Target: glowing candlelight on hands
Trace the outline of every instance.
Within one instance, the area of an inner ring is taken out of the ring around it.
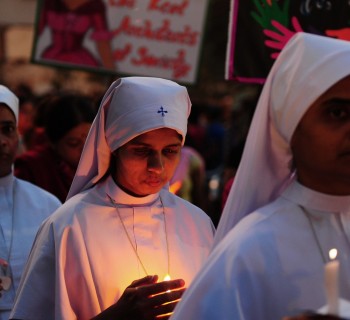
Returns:
[[[163,281],[167,281],[171,280],[171,278],[169,274],[166,274],[163,280]],[[171,292],[171,290],[167,290],[166,292]]]
[[[329,251],[329,255],[330,261],[325,266],[325,282],[326,294],[328,302],[328,313],[334,315],[338,315],[339,303],[339,261],[335,260],[337,256],[337,249],[332,249]]]

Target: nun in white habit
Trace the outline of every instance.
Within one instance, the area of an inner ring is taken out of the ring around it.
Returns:
[[[312,310],[317,310],[327,303],[324,285],[324,268],[329,259],[328,253],[333,248],[337,248],[340,265],[340,298],[350,299],[350,109],[350,42],[297,32],[284,48],[275,62],[269,74],[260,97],[247,139],[243,156],[214,240],[214,248],[208,260],[175,309],[173,319],[196,319],[275,320]]]
[[[214,230],[212,222],[204,212],[190,203],[170,193],[167,188],[167,184],[175,170],[185,138],[191,105],[186,88],[168,80],[148,77],[126,77],[115,81],[106,92],[97,115],[87,138],[77,171],[66,202],[45,224],[39,232],[24,274],[11,318],[40,320],[55,319],[154,319],[157,315],[171,312],[184,290],[206,259],[212,244]],[[170,281],[162,281],[168,275],[172,277]]]
[[[26,181],[14,177],[13,172],[13,163],[17,152],[19,139],[17,130],[19,101],[13,92],[9,90],[6,86],[0,85],[0,266],[0,320],[7,320],[9,317],[23,270],[36,234],[42,222],[62,204],[55,196],[40,188]]]

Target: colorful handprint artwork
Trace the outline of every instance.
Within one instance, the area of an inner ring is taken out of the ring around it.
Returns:
[[[227,71],[228,79],[244,82],[263,83],[268,72],[283,47],[296,32],[307,32],[350,41],[350,1],[346,0],[254,0],[244,1],[232,0],[230,39],[229,43]]]

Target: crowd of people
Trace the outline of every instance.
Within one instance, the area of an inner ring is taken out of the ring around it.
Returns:
[[[33,146],[17,156],[14,164],[15,176],[28,181],[48,191],[56,196],[63,202],[65,201],[76,170],[85,141],[96,113],[96,108],[93,102],[87,97],[77,93],[67,92],[55,92],[44,97],[37,106],[38,110],[38,115],[35,122],[35,131],[33,139],[37,141]]]
[[[239,125],[224,126],[229,113],[210,104],[192,104],[187,88],[170,80],[152,77],[124,76],[112,82],[101,99],[92,99],[76,92],[55,91],[40,99],[27,98],[0,84],[0,319],[34,320],[61,319],[224,319],[251,320],[350,319],[350,211],[350,44],[346,41],[300,32],[293,36],[280,53],[268,76],[257,101],[250,96],[247,117],[250,126],[242,130],[240,138],[230,139]],[[325,268],[331,260],[327,254],[333,249],[337,250],[338,267],[335,280],[336,308],[329,309],[331,302],[324,280]],[[211,177],[220,175],[215,215],[210,204]]]

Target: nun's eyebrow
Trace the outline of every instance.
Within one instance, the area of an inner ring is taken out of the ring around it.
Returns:
[[[15,122],[10,120],[6,121],[0,121],[0,125],[2,126],[6,126],[15,125]]]
[[[134,146],[153,147],[152,146],[154,145],[143,142],[133,141],[132,143],[131,141],[129,145]],[[181,147],[181,142],[177,143],[175,143],[164,146],[166,147]]]
[[[332,98],[328,100],[325,100],[323,103],[323,105],[327,106],[330,105],[350,105],[350,99],[346,98]]]

